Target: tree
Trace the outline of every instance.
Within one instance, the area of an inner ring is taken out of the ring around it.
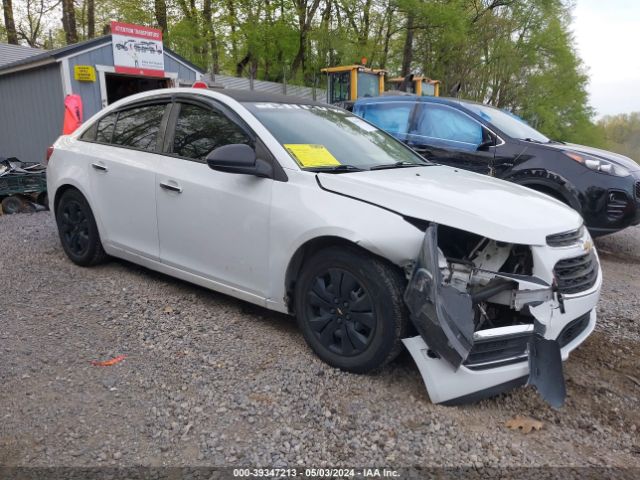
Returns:
[[[203,0],[203,12],[204,34],[209,43],[208,48],[210,49],[211,67],[212,74],[216,74],[220,72],[219,55],[216,33],[213,25],[212,10],[211,6],[212,4],[211,0]]]
[[[321,67],[356,63],[365,56],[370,66],[386,69],[392,75],[414,73],[441,80],[441,92],[446,96],[455,85],[461,85],[459,96],[511,111],[552,138],[602,145],[601,129],[594,125],[586,91],[588,76],[574,48],[570,30],[570,0],[120,0],[47,0],[16,0],[17,40],[34,45],[57,46],[79,40],[78,31],[88,39],[111,19],[158,27],[163,31],[166,45],[202,68],[247,77],[311,85],[317,83]],[[62,1],[63,30],[51,24],[40,6]],[[7,7],[12,0],[3,0],[8,34]]]
[[[298,21],[299,40],[298,49],[291,66],[293,76],[295,76],[299,69],[301,68],[304,74],[308,47],[307,43],[314,18],[320,4],[320,0],[294,0],[294,3]]]
[[[411,70],[411,66],[413,58],[413,52],[414,24],[415,16],[413,12],[409,12],[407,16],[405,38],[403,50],[402,59],[401,76],[407,76]]]
[[[45,45],[44,36],[44,27],[50,14],[59,6],[59,0],[26,0],[19,4],[19,20],[16,28],[19,39],[23,40],[31,47],[41,47]]]
[[[94,38],[95,34],[95,0],[86,0],[87,10],[87,38]]]
[[[65,34],[66,44],[73,44],[78,42],[78,37],[76,21],[74,0],[62,0],[62,21],[63,27]]]
[[[13,9],[12,0],[2,0],[3,5],[4,23],[7,38],[7,42],[10,44],[18,45],[18,38],[14,20],[14,14]]]
[[[165,36],[168,32],[167,9],[166,0],[154,0],[154,8],[155,18],[159,27],[162,31]]]
[[[611,116],[606,116],[597,122],[598,129],[603,136],[603,139],[606,146],[613,151],[629,157],[640,163],[640,111],[627,114],[622,114]]]

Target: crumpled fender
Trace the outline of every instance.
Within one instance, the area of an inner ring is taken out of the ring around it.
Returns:
[[[405,293],[405,300],[415,327],[431,348],[447,360],[456,370],[467,357],[473,345],[474,317],[471,296],[443,283],[443,279],[438,263],[437,224],[431,224],[426,231],[422,247]]]
[[[419,368],[431,398],[436,403],[440,402],[439,393],[441,389],[434,388],[434,382],[446,383],[448,379],[432,378],[429,374],[451,375],[458,370],[473,348],[474,340],[474,321],[473,300],[471,295],[444,283],[438,260],[438,225],[433,223],[426,230],[421,251],[417,259],[405,293],[405,301],[410,313],[410,318],[421,336],[402,339]],[[563,405],[566,394],[560,349],[557,341],[543,338],[545,325],[535,320],[528,345],[529,363],[529,373],[528,384],[534,385],[542,397],[555,408]],[[501,292],[510,295],[510,307],[519,309],[528,305],[534,310],[550,305],[562,307],[561,296],[554,293],[553,287],[537,277],[492,272],[499,278],[513,282],[513,288],[508,292]],[[442,365],[443,360],[449,364],[449,369]],[[501,383],[498,374],[495,387]],[[452,399],[443,397],[444,402]]]

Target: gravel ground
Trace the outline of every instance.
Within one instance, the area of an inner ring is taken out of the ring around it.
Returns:
[[[117,260],[93,269],[75,267],[62,253],[51,215],[42,213],[0,216],[0,284],[3,290],[0,299],[0,465],[23,466],[165,466],[226,465],[259,467],[332,466],[591,466],[640,467],[640,347],[640,229],[634,228],[596,242],[601,246],[605,281],[597,330],[566,364],[568,399],[565,407],[555,411],[542,402],[530,387],[462,408],[431,405],[417,368],[407,353],[378,374],[358,376],[334,370],[317,359],[307,347],[291,318]],[[543,421],[543,429],[527,434],[505,428],[504,422],[520,413]],[[111,367],[92,366],[90,361],[109,359],[124,353],[128,358]]]

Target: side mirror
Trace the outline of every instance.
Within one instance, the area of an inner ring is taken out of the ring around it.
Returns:
[[[265,178],[272,178],[273,171],[271,165],[267,162],[256,157],[254,149],[245,144],[229,144],[217,148],[210,152],[206,159],[210,168],[214,170],[230,173],[252,175]]]
[[[483,138],[482,142],[478,145],[477,150],[485,150],[496,145],[496,139],[495,135],[488,131],[483,129]]]

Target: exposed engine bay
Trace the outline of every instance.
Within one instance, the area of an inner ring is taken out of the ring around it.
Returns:
[[[429,357],[444,359],[456,370],[464,364],[468,367],[488,368],[509,362],[528,360],[531,373],[529,383],[535,385],[542,396],[554,406],[562,405],[565,395],[559,344],[554,340],[544,338],[545,326],[536,320],[529,310],[545,303],[552,308],[564,309],[562,295],[550,284],[533,275],[533,260],[530,247],[500,242],[446,226],[431,224],[427,227],[421,252],[413,268],[405,295],[405,300],[418,333],[427,344]],[[469,358],[475,359],[473,365],[468,364]],[[545,352],[542,357],[536,352]]]
[[[532,276],[533,263],[530,248],[526,246],[509,244],[495,241],[470,233],[444,226],[438,226],[438,265],[443,277],[443,282],[472,297],[474,332],[485,329],[514,325],[533,324],[533,318],[521,304],[514,304],[515,291],[519,288],[517,282],[497,274],[510,274],[522,276]]]

